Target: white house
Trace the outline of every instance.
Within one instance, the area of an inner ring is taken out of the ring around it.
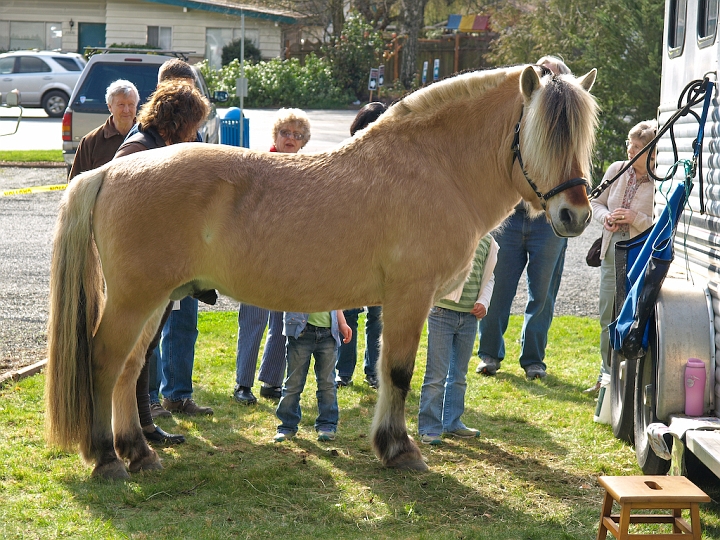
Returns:
[[[230,0],[3,0],[0,4],[0,51],[32,48],[84,52],[85,47],[106,47],[112,44],[154,45],[162,49],[190,52],[189,59],[194,62],[207,58],[215,67],[219,67],[223,46],[240,37],[242,14],[245,20],[245,36],[260,49],[263,59],[283,56],[287,35],[294,34],[302,15],[292,12],[246,5]]]

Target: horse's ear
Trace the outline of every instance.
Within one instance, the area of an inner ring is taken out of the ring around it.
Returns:
[[[583,76],[578,79],[578,83],[587,91],[589,92],[593,85],[595,81],[597,73],[597,69],[593,68],[590,72]]]
[[[525,97],[525,98],[529,100],[533,92],[538,89],[541,85],[539,77],[533,66],[527,66],[523,71],[520,78],[520,85],[521,91]]]

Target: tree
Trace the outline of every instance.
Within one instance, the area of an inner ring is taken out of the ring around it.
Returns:
[[[341,88],[351,90],[357,99],[361,99],[366,92],[368,75],[371,67],[377,66],[384,47],[382,36],[369,25],[358,12],[350,12],[346,18],[342,33],[337,37],[333,37],[324,50],[326,57],[330,62],[336,81]]]
[[[228,64],[235,59],[240,59],[241,55],[241,39],[237,39],[223,47],[222,52],[221,64],[224,66]],[[249,39],[245,39],[244,48],[244,60],[256,63],[261,60],[261,52]]]
[[[398,17],[396,8],[398,4],[398,0],[352,0],[353,9],[362,14],[366,21],[370,24],[377,30],[385,30],[389,24],[396,21]]]
[[[659,101],[664,5],[656,0],[534,0],[523,4],[524,9],[507,4],[492,14],[493,29],[500,33],[500,37],[491,45],[490,61],[499,64],[534,62],[546,53],[560,55],[577,75],[583,74],[594,67],[598,69],[598,77],[592,92],[598,100],[601,110],[593,172],[594,180],[598,181],[609,163],[624,156],[624,143],[628,130],[639,121],[654,118]]]
[[[428,0],[402,0],[402,12],[403,30],[407,35],[407,39],[403,48],[400,75],[400,80],[407,90],[411,87],[417,71],[416,62],[418,50],[418,41],[419,35],[424,23],[424,11]]]

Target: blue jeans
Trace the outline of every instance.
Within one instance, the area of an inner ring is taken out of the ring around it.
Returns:
[[[380,352],[380,339],[382,331],[382,322],[381,318],[382,310],[381,306],[368,306],[368,312],[366,320],[366,346],[364,360],[364,373],[369,376],[376,377],[376,367]],[[353,331],[351,341],[341,346],[338,353],[337,366],[338,376],[352,378],[357,362],[357,339],[358,317],[362,311],[361,307],[343,311],[347,323]]]
[[[273,311],[247,304],[241,303],[238,314],[238,331],[236,365],[236,385],[251,388],[254,382],[261,339],[269,322],[269,329],[262,358],[258,379],[263,382],[273,387],[281,387],[285,373],[285,337],[282,333],[283,329],[283,312]]]
[[[153,358],[150,359],[150,397],[151,403],[159,403],[159,393],[169,400],[174,401],[191,398],[193,393],[192,380],[194,361],[195,344],[198,336],[197,324],[198,318],[198,300],[188,296],[180,301],[180,309],[172,311],[163,329],[160,343],[152,355],[158,359],[153,367]]]
[[[300,402],[301,393],[304,389],[312,355],[315,359],[314,366],[317,384],[316,394],[318,407],[318,415],[315,421],[315,430],[336,432],[339,414],[335,382],[335,364],[337,346],[329,328],[320,328],[308,325],[297,339],[292,337],[287,337],[287,376],[283,384],[282,395],[275,414],[281,422],[277,429],[278,433],[295,434],[302,417]]]
[[[464,400],[467,386],[466,382],[469,360],[472,355],[477,327],[477,319],[473,314],[455,311],[439,307],[433,307],[428,318],[428,341],[426,371],[421,391],[418,421],[418,430],[420,435],[450,432],[467,427],[459,420],[464,411]]]
[[[505,345],[503,337],[507,329],[512,304],[522,272],[527,265],[528,300],[525,308],[521,339],[520,365],[525,369],[534,363],[546,368],[544,361],[548,332],[553,318],[555,301],[559,289],[568,239],[557,237],[542,215],[535,219],[530,219],[524,210],[516,210],[493,234],[500,247],[496,266],[494,270],[495,280],[492,298],[486,315],[479,323],[480,335],[479,356],[489,356],[501,361],[505,356]]]

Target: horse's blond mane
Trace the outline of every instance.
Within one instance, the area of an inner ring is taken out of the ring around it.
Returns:
[[[543,92],[535,92],[529,104],[525,107],[524,118],[520,134],[520,146],[525,165],[531,177],[537,181],[544,179],[557,182],[557,178],[567,178],[573,166],[573,156],[584,178],[590,178],[591,151],[594,145],[598,106],[593,96],[582,88],[573,75],[543,76],[542,83],[544,87]]]
[[[436,114],[439,108],[444,104],[456,104],[458,100],[473,98],[501,84],[512,71],[520,71],[522,68],[501,68],[497,69],[469,72],[452,77],[433,84],[425,88],[413,92],[391,107],[381,118],[388,117],[400,117],[410,115],[419,116]]]

